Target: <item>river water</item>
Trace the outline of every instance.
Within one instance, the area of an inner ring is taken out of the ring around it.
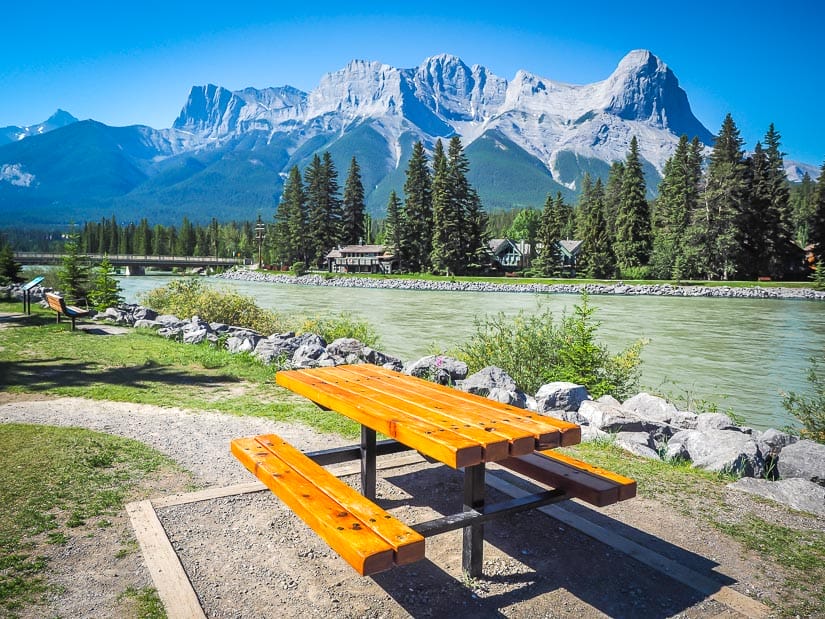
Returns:
[[[810,358],[825,351],[825,305],[817,301],[636,296],[592,296],[589,301],[597,310],[594,318],[601,322],[597,337],[615,353],[640,337],[649,340],[642,353],[642,387],[685,405],[686,400],[712,402],[722,413],[730,409],[755,428],[781,427],[794,423],[782,406],[782,392],[811,393],[806,377]],[[366,319],[380,334],[380,349],[406,361],[462,343],[474,330],[474,319],[485,314],[535,312],[548,307],[557,317],[581,301],[578,295],[415,291],[301,286],[202,278],[208,283],[254,297],[259,306],[280,312],[313,315],[348,312]],[[127,302],[138,302],[143,291],[167,284],[171,276],[121,277],[120,283]]]

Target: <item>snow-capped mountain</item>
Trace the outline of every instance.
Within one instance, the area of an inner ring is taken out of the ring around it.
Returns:
[[[437,140],[459,135],[470,163],[469,177],[487,209],[541,206],[548,194],[561,193],[573,201],[585,173],[606,179],[611,162],[625,159],[632,136],[638,139],[650,191],[654,193],[666,160],[671,156],[681,135],[696,136],[709,147],[714,137],[692,114],[687,96],[672,71],[650,51],[638,50],[628,53],[604,81],[576,86],[520,70],[510,81],[479,65],[468,66],[458,57],[444,54],[426,58],[419,67],[405,69],[359,59],[321,77],[317,87],[307,93],[289,86],[231,91],[218,85],[194,86],[172,127],[158,130],[143,126],[111,127],[90,120],[80,122],[62,111],[38,127],[0,130],[0,224],[16,218],[43,223],[60,214],[75,222],[111,215],[132,220],[137,214],[162,223],[178,223],[183,215],[196,222],[212,218],[248,220],[276,209],[286,174],[294,166],[303,169],[315,154],[328,150],[341,177],[355,155],[360,165],[369,210],[382,215],[391,191],[402,192],[407,161],[416,140],[431,149]]]
[[[48,132],[79,121],[79,120],[66,111],[58,109],[48,120],[36,125],[23,127],[11,126],[0,128],[0,145],[21,140],[34,135],[41,135]]]

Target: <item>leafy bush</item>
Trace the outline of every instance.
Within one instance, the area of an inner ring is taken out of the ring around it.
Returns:
[[[811,366],[808,372],[808,381],[812,385],[814,393],[809,397],[791,392],[784,397],[783,404],[787,411],[802,423],[803,427],[801,434],[805,437],[825,444],[825,354],[821,360],[811,358]]]
[[[640,266],[636,267],[621,267],[621,278],[625,280],[644,280],[651,279],[653,274],[650,266]]]
[[[556,381],[571,381],[585,386],[594,398],[609,393],[618,398],[627,397],[636,391],[640,373],[640,354],[644,343],[641,339],[617,355],[611,355],[605,346],[599,343],[595,338],[599,323],[593,320],[594,308],[589,305],[587,296],[582,294],[582,303],[575,306],[572,315],[563,315],[558,324],[548,309],[536,314],[527,314],[522,311],[510,320],[502,313],[476,320],[476,333],[452,354],[466,363],[471,373],[492,365],[503,368],[525,392],[534,393],[545,383]]]
[[[297,261],[291,265],[290,270],[291,274],[297,277],[301,276],[307,273],[307,268],[305,262]]]
[[[209,322],[218,322],[251,329],[266,335],[291,331],[298,333],[310,332],[319,334],[328,342],[343,337],[355,338],[370,346],[377,346],[378,336],[370,325],[348,313],[332,316],[315,317],[287,316],[259,307],[252,298],[229,290],[220,290],[206,286],[202,281],[196,278],[185,278],[171,282],[167,286],[147,292],[140,298],[143,304],[161,313],[170,314],[185,319],[196,315]]]

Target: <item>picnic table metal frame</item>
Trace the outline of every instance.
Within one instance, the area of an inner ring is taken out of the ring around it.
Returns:
[[[482,576],[483,557],[484,523],[513,514],[534,509],[571,498],[564,490],[554,489],[490,504],[485,501],[486,461],[463,467],[463,491],[461,511],[409,526],[426,538],[458,529],[463,529],[462,552],[462,570],[472,578]],[[310,452],[304,454],[321,466],[361,460],[361,494],[371,500],[376,500],[376,461],[378,456],[417,450],[395,439],[377,441],[377,431],[361,423],[361,436],[359,444]],[[315,402],[321,409],[334,410],[325,406]],[[339,411],[334,411],[348,417],[352,417]]]

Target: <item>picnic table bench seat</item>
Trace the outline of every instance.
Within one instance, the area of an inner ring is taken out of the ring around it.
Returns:
[[[271,434],[254,437],[234,439],[231,443],[231,450],[235,457],[314,530],[362,576],[384,571],[395,565],[404,565],[424,558],[424,538],[276,435]]]
[[[90,315],[90,311],[67,304],[62,296],[52,293],[46,292],[45,298],[49,307],[57,313],[57,320],[58,324],[63,314],[71,319],[71,329],[74,331],[76,327],[76,318],[83,317]]]

